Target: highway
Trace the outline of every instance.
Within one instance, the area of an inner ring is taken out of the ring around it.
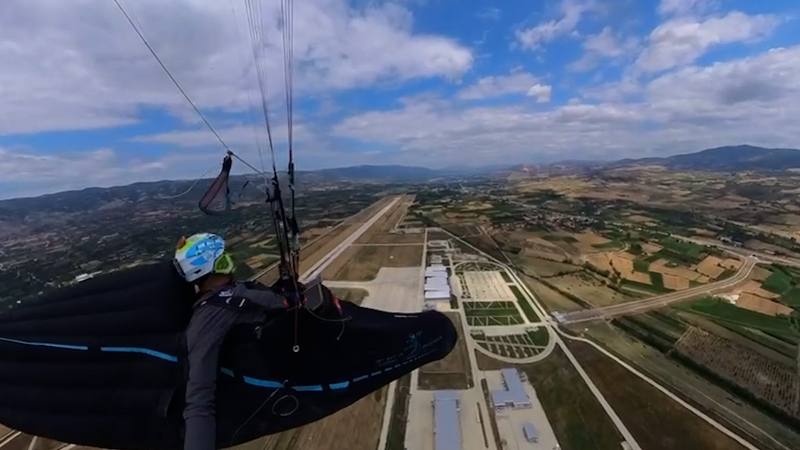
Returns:
[[[726,291],[747,280],[759,259],[746,255],[744,264],[734,276],[728,279],[713,283],[663,295],[652,297],[637,301],[563,314],[558,320],[561,324],[569,324],[604,319],[625,314],[638,313],[651,309],[657,309],[678,302],[705,295],[710,295]]]
[[[800,267],[800,262],[782,257],[745,248],[728,245],[716,240],[687,237],[673,234],[671,236],[677,239],[701,245],[705,245],[714,246],[739,255],[749,257],[755,257],[760,260],[778,263],[790,266]]]

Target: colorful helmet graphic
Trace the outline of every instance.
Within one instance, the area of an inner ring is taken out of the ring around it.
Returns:
[[[234,270],[234,264],[229,254],[225,252],[225,243],[223,239],[215,234],[205,233],[199,233],[186,238],[182,238],[177,246],[173,262],[180,275],[188,282],[192,282],[204,276],[212,273],[225,274],[232,274]]]

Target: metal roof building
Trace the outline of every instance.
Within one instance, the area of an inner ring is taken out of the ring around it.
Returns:
[[[532,407],[532,403],[525,390],[517,370],[512,368],[507,368],[501,370],[506,389],[495,389],[491,391],[492,403],[496,409],[512,408],[513,409],[522,409]]]
[[[530,442],[538,442],[538,432],[534,425],[530,422],[524,422],[523,425],[523,432],[527,441]]]
[[[461,434],[458,407],[459,409],[459,395],[457,391],[451,390],[444,390],[434,392],[434,434],[435,450],[461,450]]]
[[[424,296],[426,300],[449,300],[451,295],[449,291],[437,290],[426,290]]]

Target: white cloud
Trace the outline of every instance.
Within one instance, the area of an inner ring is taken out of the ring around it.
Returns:
[[[718,0],[661,0],[657,10],[660,15],[679,15],[691,13],[701,13],[710,11],[718,8],[719,4]]]
[[[539,85],[538,79],[528,72],[517,71],[507,75],[486,77],[479,79],[476,83],[461,90],[458,94],[458,98],[469,100],[504,96],[511,94],[526,94],[530,95],[530,90]]]
[[[622,92],[638,92],[642,101],[626,101],[609,97],[595,104],[573,102],[544,111],[525,106],[477,107],[460,108],[457,103],[419,100],[392,111],[374,111],[356,115],[337,124],[332,131],[336,135],[401,148],[392,161],[416,164],[445,165],[459,160],[477,165],[493,163],[499,160],[512,162],[593,158],[612,159],[695,151],[714,146],[744,143],[781,147],[796,147],[800,139],[800,130],[795,123],[800,111],[800,46],[773,50],[757,56],[700,67],[691,66],[659,77],[645,85],[618,83],[615,89]]]
[[[531,97],[535,97],[537,99],[537,103],[545,103],[550,101],[551,95],[552,87],[549,85],[536,84],[528,90],[527,95]]]
[[[479,13],[476,16],[483,19],[498,20],[501,18],[502,14],[501,9],[494,7],[490,7]]]
[[[40,154],[31,151],[0,148],[0,170],[5,174],[0,186],[13,186],[13,189],[4,188],[0,198],[7,198],[39,195],[44,193],[95,186],[105,187],[128,184],[139,181],[154,181],[166,178],[196,178],[205,170],[218,166],[221,159],[220,152],[205,152],[179,156],[148,158],[130,157],[112,149],[106,148],[76,153],[65,153],[57,156]]]
[[[660,25],[649,35],[649,46],[642,53],[636,62],[637,69],[647,72],[659,71],[691,63],[701,56],[711,47],[728,43],[753,41],[766,36],[779,24],[780,20],[776,15],[760,15],[750,16],[737,11],[732,11],[722,17],[710,18],[700,22],[692,18],[675,18]]]
[[[623,37],[614,33],[610,27],[605,27],[600,33],[587,36],[583,43],[584,52],[583,56],[568,66],[571,70],[584,71],[594,68],[602,59],[614,59],[619,58],[633,54],[637,49],[639,45],[638,39],[632,36],[627,37]]]
[[[2,3],[0,15],[0,87],[0,135],[57,130],[89,129],[132,124],[139,120],[141,108],[165,108],[181,117],[191,117],[192,112],[111,1],[11,0]],[[470,50],[445,37],[413,33],[413,17],[408,9],[391,2],[355,10],[344,0],[310,0],[295,4],[295,88],[298,94],[326,92],[417,78],[438,77],[457,79],[471,67],[473,57]],[[256,91],[245,14],[240,4],[234,16],[227,2],[212,0],[139,1],[122,3],[142,26],[145,35],[198,106],[236,112],[246,110],[249,90]],[[279,1],[264,2],[264,35],[268,43],[265,49],[271,97],[279,102],[283,94],[282,50],[277,22]]]
[[[526,29],[516,30],[515,35],[517,40],[522,47],[526,49],[538,49],[541,45],[573,32],[584,15],[589,12],[594,10],[596,7],[594,0],[563,0],[559,7],[560,12],[562,17],[557,20],[551,20]]]

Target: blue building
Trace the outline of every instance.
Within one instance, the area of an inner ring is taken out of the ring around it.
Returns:
[[[491,391],[492,402],[495,410],[500,410],[508,408],[517,409],[524,409],[532,407],[532,403],[528,395],[525,390],[517,370],[512,368],[507,368],[501,370],[505,387],[505,389],[495,389]]]
[[[434,392],[434,436],[435,450],[461,450],[461,435],[459,415],[459,395],[457,391],[451,390],[443,390]]]

